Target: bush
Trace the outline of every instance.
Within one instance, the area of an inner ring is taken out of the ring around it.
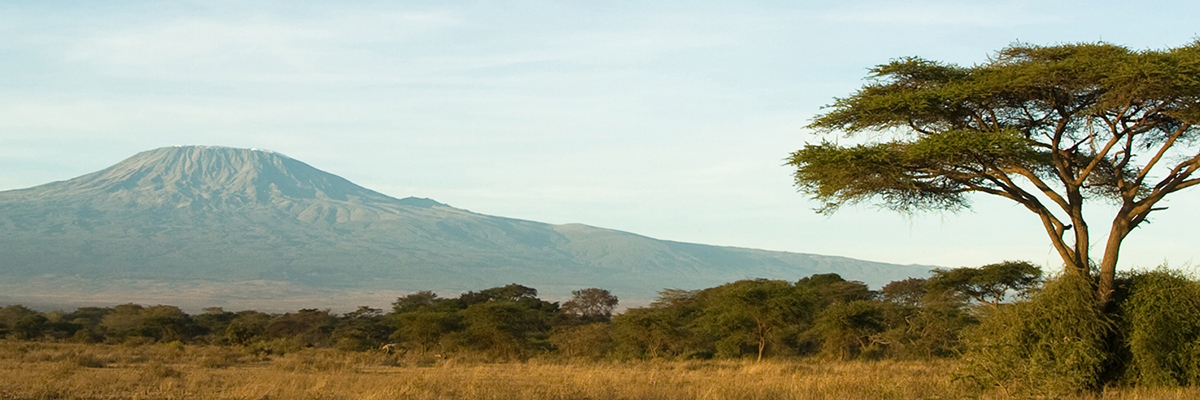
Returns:
[[[69,340],[69,342],[80,343],[99,343],[104,341],[104,336],[91,330],[91,329],[84,328],[77,331],[73,334]]]
[[[1103,383],[1101,377],[1110,357],[1107,341],[1116,326],[1097,306],[1096,295],[1086,278],[1075,275],[1064,275],[1047,282],[1042,290],[1026,301],[983,309],[981,324],[965,331],[963,340],[967,349],[964,356],[966,377],[985,389],[998,387],[1011,395],[1031,395],[1055,397],[1099,388]]]
[[[557,327],[552,333],[549,340],[562,356],[569,358],[580,358],[596,360],[603,358],[612,348],[612,339],[609,323],[591,323],[583,325]]]
[[[940,358],[956,357],[963,352],[959,336],[963,329],[979,322],[967,310],[964,304],[953,299],[945,299],[939,296],[927,296],[920,306],[908,306],[886,303],[884,309],[884,316],[888,330],[872,337],[875,344],[883,346],[887,357],[903,360],[926,360]]]
[[[1155,271],[1133,273],[1127,280],[1119,307],[1122,334],[1126,347],[1122,383],[1140,386],[1165,386],[1200,385],[1200,284],[1175,271],[1160,269]]]
[[[820,336],[822,343],[822,352],[825,356],[842,360],[846,360],[860,357],[873,358],[877,356],[879,351],[872,337],[886,330],[884,304],[877,301],[857,300],[847,303],[840,303],[829,306],[817,317],[813,330]]]

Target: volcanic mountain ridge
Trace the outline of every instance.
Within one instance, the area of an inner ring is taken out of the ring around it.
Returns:
[[[295,309],[300,305],[343,308],[361,304],[383,305],[403,293],[429,289],[448,295],[515,282],[539,289],[545,298],[562,298],[575,288],[600,287],[614,291],[626,305],[644,304],[663,288],[697,289],[748,278],[798,279],[816,273],[835,273],[879,287],[888,281],[927,275],[929,266],[887,264],[839,257],[702,245],[659,240],[630,233],[576,224],[556,225],[478,214],[424,198],[392,198],[280,154],[264,150],[198,146],[178,146],[145,151],[98,172],[30,188],[0,192],[0,270],[2,302],[59,304],[140,301],[198,307],[207,306]]]

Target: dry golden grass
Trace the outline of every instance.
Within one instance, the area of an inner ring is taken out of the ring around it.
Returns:
[[[822,362],[815,360],[763,362],[709,361],[607,363],[532,361],[523,363],[489,364],[414,354],[401,358],[374,353],[352,353],[311,349],[283,356],[263,357],[246,354],[235,348],[167,345],[123,346],[0,342],[0,398],[11,399],[526,399],[538,400],[563,399],[690,399],[914,399],[967,397],[969,393],[952,379],[955,366],[949,362]],[[1200,399],[1200,389],[1140,389],[1109,392],[1104,399]],[[983,398],[1004,398],[1001,393],[989,393]]]

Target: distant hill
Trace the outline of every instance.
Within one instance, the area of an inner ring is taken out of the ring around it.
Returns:
[[[713,246],[658,240],[630,233],[576,224],[556,225],[477,214],[424,198],[394,198],[365,188],[281,154],[263,150],[197,146],[180,146],[145,151],[103,170],[65,181],[0,193],[0,302],[59,304],[134,302],[174,304],[187,307],[216,306],[288,310],[304,307],[349,308],[357,304],[385,305],[397,295],[418,290],[433,290],[446,295],[516,282],[539,289],[543,298],[558,299],[581,287],[601,287],[615,292],[625,305],[644,304],[663,288],[698,289],[740,279],[763,277],[794,280],[816,273],[832,272],[878,287],[888,281],[926,275],[930,266],[896,265],[838,257]]]

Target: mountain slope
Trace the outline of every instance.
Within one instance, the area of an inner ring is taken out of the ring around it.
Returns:
[[[540,289],[549,298],[565,297],[573,288],[594,287],[608,288],[631,304],[644,303],[662,288],[703,288],[739,279],[763,277],[793,280],[816,273],[834,272],[878,286],[891,280],[924,275],[930,267],[893,265],[835,257],[700,245],[657,240],[629,233],[575,224],[555,225],[476,214],[424,198],[391,198],[277,153],[250,149],[189,146],[162,148],[140,153],[111,167],[73,179],[20,190],[0,192],[0,274],[13,284],[0,290],[16,300],[55,287],[77,287],[75,295],[98,299],[164,285],[194,288],[191,301],[213,305],[229,304],[222,289],[240,282],[269,282],[285,286],[293,292],[334,296],[373,292],[385,297],[404,292],[431,289],[447,294],[516,282]],[[266,290],[258,300],[279,300],[290,295]],[[166,295],[179,304],[182,294]],[[378,306],[392,299],[371,300]]]

